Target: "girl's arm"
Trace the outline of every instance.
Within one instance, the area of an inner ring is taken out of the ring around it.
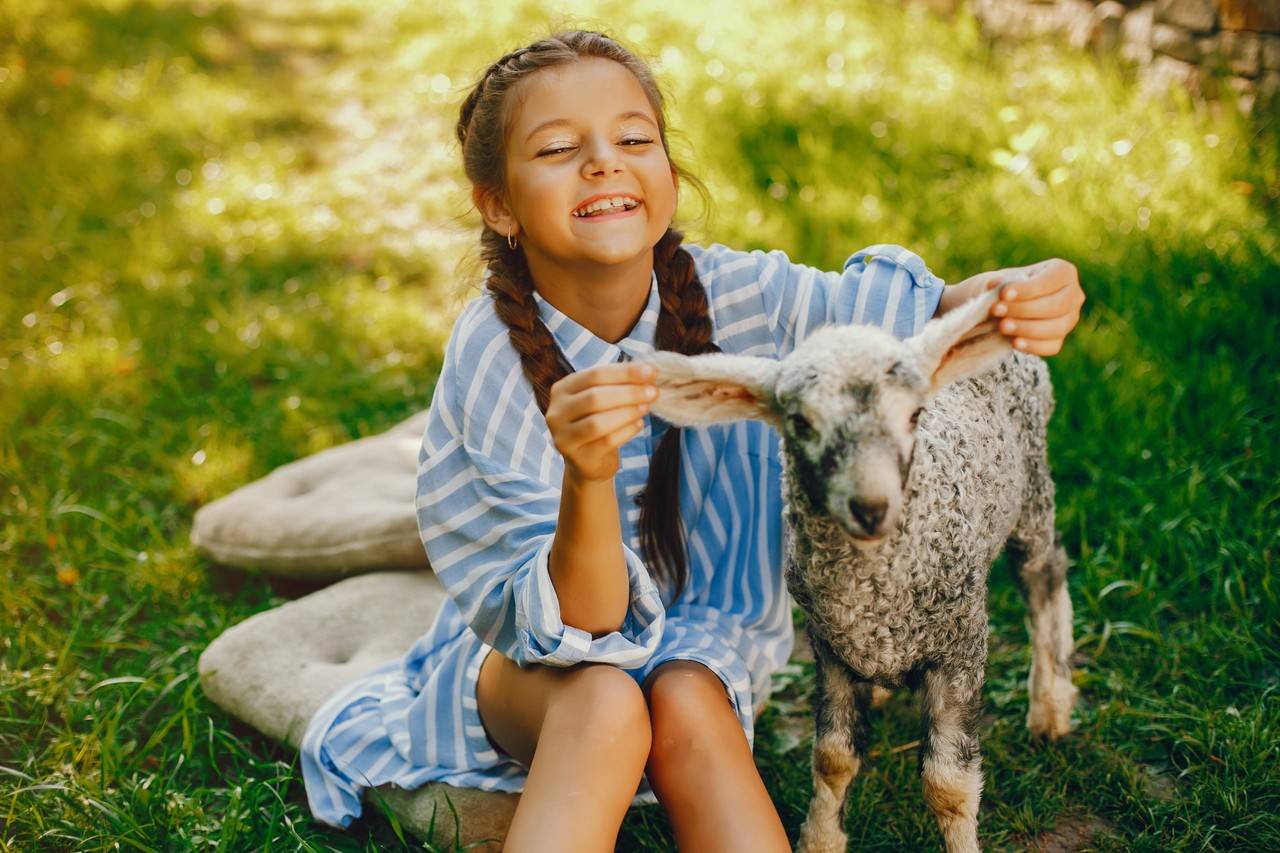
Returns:
[[[1066,336],[1078,323],[1081,308],[1086,298],[1080,284],[1075,266],[1061,259],[1050,259],[1028,266],[980,273],[945,289],[934,316],[940,316],[985,290],[1003,285],[1000,300],[992,307],[991,316],[1000,319],[999,330],[1011,338],[1016,349],[1042,356],[1058,354]]]
[[[521,369],[514,350],[499,350],[505,361],[493,355],[493,341],[507,332],[496,316],[476,318],[482,307],[462,312],[449,339],[420,452],[416,500],[418,530],[429,561],[464,620],[483,641],[520,666],[536,663],[560,667],[594,661],[625,667],[641,665],[651,657],[662,635],[666,617],[660,594],[641,557],[623,544],[611,469],[588,472],[610,490],[603,496],[596,487],[564,496],[530,460],[548,459],[552,448],[525,426],[529,400],[512,401],[506,378]],[[610,603],[622,600],[623,615],[607,612],[612,624],[604,625],[598,605],[587,613],[579,604],[598,595]],[[561,580],[553,580],[552,550],[562,551],[554,561]],[[619,626],[597,637],[574,621],[595,630]],[[636,416],[628,414],[620,419],[629,424]],[[562,597],[570,609],[562,614]]]
[[[559,518],[549,559],[550,576],[557,592],[563,622],[598,637],[620,629],[627,613],[630,595],[630,586],[621,538],[621,526],[613,480],[580,480],[566,465],[561,492]]]
[[[759,336],[762,325],[772,341],[775,357],[784,358],[815,330],[829,324],[874,324],[901,339],[917,334],[935,313],[945,283],[930,271],[921,257],[901,246],[880,243],[862,249],[849,256],[838,271],[828,271],[793,262],[782,250],[742,252],[717,243],[707,247],[686,244],[709,295],[721,346],[729,351],[761,354]]]

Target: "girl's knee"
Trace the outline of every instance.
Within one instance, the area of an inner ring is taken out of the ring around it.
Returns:
[[[670,716],[682,717],[690,713],[701,714],[707,706],[714,706],[717,711],[720,705],[726,707],[734,716],[732,699],[721,680],[709,667],[691,660],[673,660],[659,666],[650,676],[644,688],[651,715],[660,713]]]
[[[649,713],[642,690],[632,677],[616,666],[601,664],[585,664],[565,673],[564,682],[548,709],[549,716],[553,714],[572,724],[583,737],[598,738],[619,744],[626,743],[648,750],[651,740],[651,727]]]
[[[653,735],[650,757],[650,763],[666,764],[687,760],[706,749],[730,749],[745,745],[746,741],[731,700],[722,682],[708,667],[692,661],[674,661],[658,668],[649,679],[646,689]]]

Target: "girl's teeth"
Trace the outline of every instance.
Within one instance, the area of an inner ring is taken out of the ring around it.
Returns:
[[[593,215],[599,212],[611,212],[615,210],[623,210],[633,208],[638,205],[638,202],[620,199],[614,200],[608,199],[604,199],[600,201],[587,206],[574,213],[574,215],[581,218]]]

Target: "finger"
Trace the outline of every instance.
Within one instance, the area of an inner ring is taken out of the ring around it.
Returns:
[[[616,447],[625,443],[633,437],[643,431],[644,425],[643,418],[631,422],[615,431],[605,438],[605,442],[611,447]]]
[[[596,385],[573,395],[565,401],[563,411],[567,422],[572,423],[599,413],[621,408],[650,403],[658,396],[658,389],[653,384],[626,384]]]
[[[1002,270],[990,271],[976,274],[965,281],[973,281],[977,282],[981,291],[987,291],[999,286],[1006,280],[1006,271]]]
[[[1070,287],[1074,279],[1073,275],[1074,267],[1064,261],[1057,259],[1051,259],[1036,264],[1010,269],[1005,278],[1006,284],[1001,294],[1001,300],[1021,300],[1037,298]]]
[[[1033,339],[1029,340],[1019,337],[1014,340],[1015,350],[1041,356],[1051,356],[1060,353],[1063,338],[1037,340]]]
[[[566,428],[566,436],[570,447],[584,445],[606,436],[638,418],[642,418],[648,410],[647,403],[635,406],[630,406],[592,415],[575,422]]]
[[[1017,293],[1019,298],[1013,301],[1002,301],[993,306],[993,312],[998,316],[1010,318],[1043,319],[1053,318],[1071,314],[1079,307],[1076,292],[1069,287],[1035,298],[1022,298],[1022,292]],[[1004,309],[1003,312],[997,311],[1002,305]]]
[[[553,389],[559,386],[561,392],[575,393],[589,387],[602,384],[620,384],[646,382],[652,381],[656,374],[652,365],[629,362],[623,362],[596,366],[569,374],[553,385]]]
[[[1003,319],[1000,324],[1000,331],[1008,336],[1030,340],[1040,340],[1063,339],[1074,326],[1074,319],[1068,316],[1044,320],[1031,320],[1021,319],[1017,320]]]
[[[596,455],[608,452],[624,444],[642,431],[644,427],[644,419],[640,418],[623,424],[608,434],[597,439],[586,443],[579,448],[579,454]]]

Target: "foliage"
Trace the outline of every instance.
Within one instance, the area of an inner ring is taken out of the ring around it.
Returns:
[[[1089,298],[1081,324],[1052,364],[1058,402],[1051,438],[1061,529],[1070,555],[1082,702],[1077,736],[1048,747],[1025,735],[1027,644],[1015,588],[998,572],[994,582],[983,835],[989,847],[1020,847],[1065,821],[1091,819],[1098,849],[1280,849],[1280,583],[1275,572],[1280,520],[1276,361],[1280,358],[1280,138],[1270,117],[1252,122],[1173,99],[1143,101],[1129,71],[1049,44],[987,45],[969,17],[943,23],[912,7],[856,2],[567,3],[553,16],[536,3],[424,3],[8,0],[0,15],[0,589],[0,849],[401,849],[414,845],[378,813],[342,834],[310,819],[294,755],[228,718],[202,696],[194,675],[198,652],[227,626],[305,590],[212,566],[193,555],[187,532],[196,507],[299,456],[386,428],[428,404],[451,320],[474,289],[476,227],[451,132],[462,94],[494,56],[562,24],[605,28],[649,54],[671,99],[677,154],[710,186],[716,209],[681,208],[691,240],[785,249],[793,259],[831,270],[864,244],[895,241],[916,250],[946,279],[1056,255],[1076,263]],[[882,755],[852,790],[849,829],[861,850],[937,849],[915,776],[914,710],[897,696],[874,731]],[[802,707],[809,676],[804,666],[784,678],[785,699],[761,718],[756,756],[793,839],[810,796],[807,750],[788,734],[786,708]],[[657,808],[628,816],[623,849],[668,849],[671,829]]]

